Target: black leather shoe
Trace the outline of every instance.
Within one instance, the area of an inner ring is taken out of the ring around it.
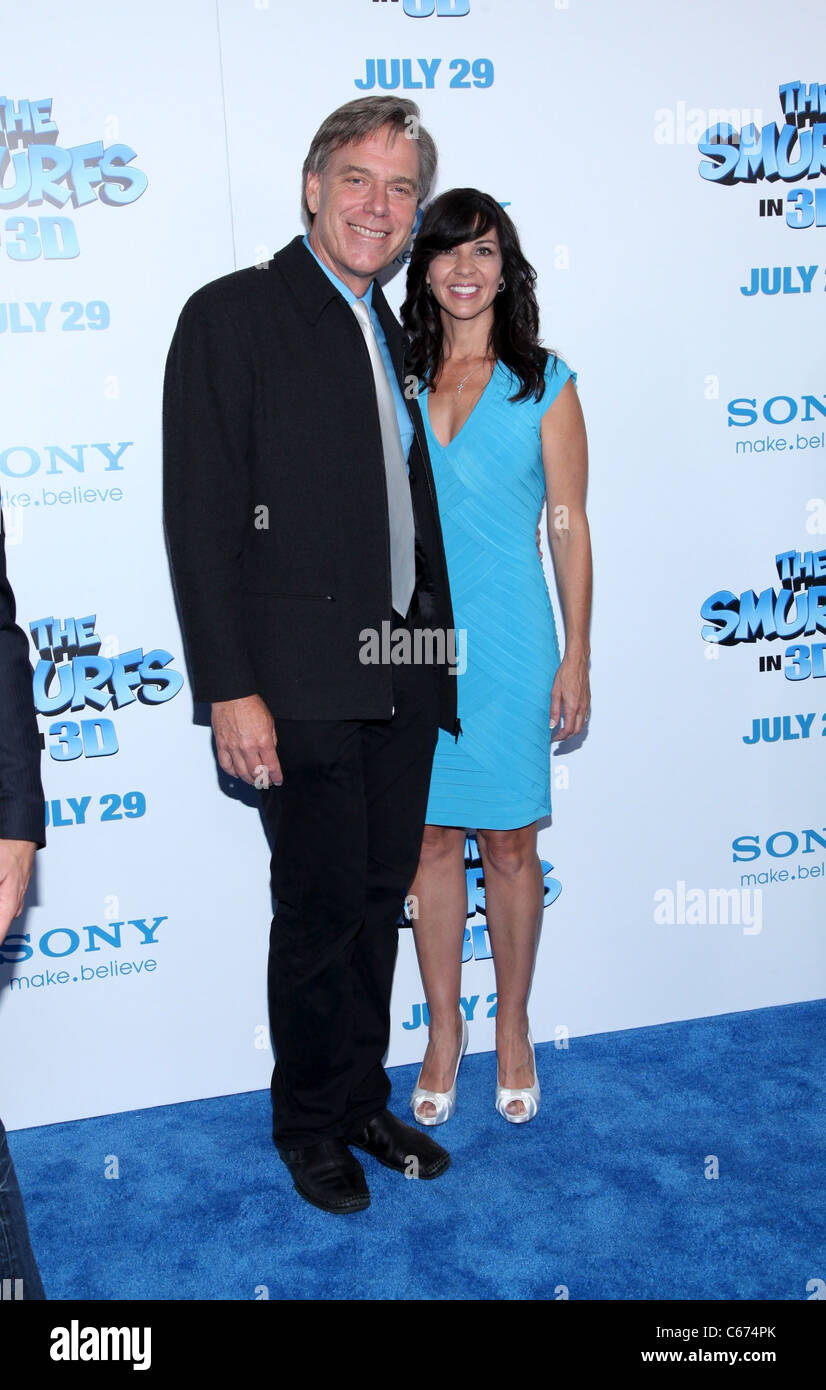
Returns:
[[[351,1145],[370,1154],[386,1167],[402,1172],[411,1177],[430,1179],[440,1176],[450,1165],[450,1154],[427,1135],[403,1122],[387,1110],[383,1110],[376,1115],[346,1141]]]
[[[323,1210],[335,1214],[346,1214],[363,1210],[370,1204],[370,1194],[361,1164],[341,1139],[330,1139],[311,1146],[291,1149],[279,1147],[279,1154],[291,1173],[295,1189],[306,1201]]]

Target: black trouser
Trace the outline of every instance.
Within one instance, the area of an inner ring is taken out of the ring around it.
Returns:
[[[389,1042],[391,988],[398,943],[398,919],[418,863],[438,721],[436,670],[434,666],[393,666],[394,716],[389,720],[353,721],[276,720],[277,750],[285,781],[264,794],[264,814],[273,835],[272,883],[277,905],[271,928],[268,978],[270,1019],[276,1054],[272,1085],[275,1142],[282,1148],[301,1147],[335,1137],[346,1138],[386,1105],[391,1084],[381,1063]]]
[[[45,1296],[35,1258],[31,1246],[23,1201],[9,1150],[4,1126],[0,1119],[0,1300],[44,1300]]]

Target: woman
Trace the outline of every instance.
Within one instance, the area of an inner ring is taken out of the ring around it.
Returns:
[[[411,257],[402,318],[411,340],[406,370],[421,380],[421,404],[438,495],[456,629],[467,631],[467,668],[459,679],[460,739],[439,732],[419,866],[410,893],[417,901],[413,932],[430,1015],[429,1041],[411,1107],[422,1125],[442,1124],[454,1112],[458,1066],[467,1044],[467,1026],[459,1009],[462,943],[466,919],[465,830],[475,828],[483,864],[487,919],[497,979],[497,1109],[510,1123],[524,1123],[537,1113],[540,1095],[526,1009],[540,928],[545,887],[537,850],[537,821],[550,813],[550,742],[581,733],[589,713],[588,638],[591,586],[590,538],[584,507],[588,448],[572,371],[539,344],[534,270],[523,257],[514,224],[492,197],[473,189],[454,189],[437,198],[424,214]],[[560,661],[553,615],[537,543],[537,521],[547,497],[549,537],[565,625],[565,653]]]

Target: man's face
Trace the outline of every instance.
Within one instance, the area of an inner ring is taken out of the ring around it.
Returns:
[[[417,141],[384,127],[362,140],[342,146],[332,154],[325,172],[306,176],[307,205],[316,216],[308,238],[318,257],[360,298],[377,272],[390,263],[408,243],[416,215],[419,160]]]

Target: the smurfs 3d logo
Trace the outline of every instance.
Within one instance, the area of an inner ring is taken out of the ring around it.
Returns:
[[[70,146],[59,145],[59,128],[52,114],[52,98],[16,99],[0,96],[0,212],[24,207],[39,208],[45,203],[60,209],[70,204],[75,209],[97,202],[114,208],[135,202],[148,187],[148,176],[132,164],[137,152],[128,145],[115,141],[107,146],[102,139]],[[12,260],[69,259],[80,254],[77,231],[71,217],[7,217],[0,225],[0,247]],[[110,117],[107,123],[115,135],[117,121]]]
[[[758,593],[749,588],[738,595],[727,589],[715,591],[703,603],[700,610],[704,623],[700,633],[704,641],[725,646],[769,640],[822,637],[826,634],[826,550],[800,552],[792,550],[775,555],[775,565],[780,581],[779,588],[768,587]],[[826,641],[794,642],[781,654],[760,655],[759,669],[766,672],[783,670],[786,680],[826,677]]]
[[[144,706],[160,705],[175,697],[183,685],[183,675],[169,668],[173,654],[160,648],[145,652],[142,648],[103,655],[101,638],[95,632],[96,616],[77,618],[43,617],[28,625],[38,657],[34,673],[34,698],[37,714],[48,716],[91,710],[101,712],[109,706],[116,711],[138,700]],[[44,741],[52,760],[64,761],[115,754],[119,746],[113,720],[97,718],[58,721],[48,726],[48,742]]]
[[[766,181],[770,184],[808,182],[788,194],[783,198],[760,199],[759,216],[766,217],[785,215],[786,225],[795,229],[826,226],[826,184],[812,189],[808,183],[826,173],[826,83],[795,81],[780,83],[778,94],[784,123],[773,122],[759,127],[751,121],[738,130],[728,122],[719,121],[704,132],[698,143],[699,153],[705,157],[699,162],[699,174],[705,180],[728,186]]]

